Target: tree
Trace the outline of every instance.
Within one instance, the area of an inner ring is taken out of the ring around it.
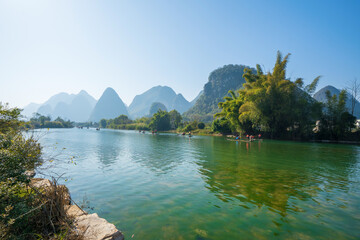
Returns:
[[[237,93],[229,91],[230,96],[224,98],[225,102],[218,103],[222,111],[214,116],[221,118],[226,118],[230,123],[231,128],[249,133],[255,132],[259,130],[270,132],[270,137],[275,138],[284,137],[297,131],[305,129],[305,126],[315,119],[315,111],[320,105],[315,103],[310,96],[315,90],[320,77],[317,77],[310,85],[303,87],[302,79],[297,79],[295,83],[286,78],[286,68],[290,54],[284,57],[278,52],[274,68],[272,72],[264,73],[260,65],[257,65],[256,72],[252,69],[244,69],[244,76],[246,82],[243,84],[243,88],[238,90]],[[304,116],[310,116],[305,118]]]
[[[170,120],[171,129],[176,129],[181,126],[180,125],[182,120],[182,116],[181,115],[178,111],[174,110],[173,110],[169,112]]]
[[[171,128],[170,123],[170,116],[168,112],[166,111],[158,110],[158,112],[154,114],[149,125],[149,126],[152,130],[156,130],[165,131],[170,129]]]
[[[204,129],[205,128],[205,124],[203,122],[199,122],[201,123],[198,123],[197,127],[199,128],[197,129]]]
[[[102,128],[106,128],[107,124],[107,123],[106,119],[101,119],[99,123],[99,126]]]
[[[225,134],[226,133],[231,133],[232,131],[230,126],[230,122],[225,118],[220,118],[222,119],[215,119],[213,122],[211,127],[213,132],[217,132]]]
[[[167,110],[166,106],[162,103],[158,102],[156,102],[152,103],[152,104],[149,111],[150,116],[153,116],[156,112],[157,114],[158,110],[167,111]]]
[[[4,106],[0,101],[0,133],[5,133],[9,131],[14,129],[18,129],[22,124],[18,119],[20,116],[21,109],[17,108],[10,108],[8,104],[4,104]]]
[[[234,91],[242,87],[243,83],[245,83],[245,80],[243,76],[245,68],[250,69],[250,67],[242,65],[231,65],[226,65],[211,72],[208,78],[208,82],[204,85],[204,89],[202,94],[197,100],[194,106],[189,109],[188,111],[183,114],[185,119],[191,120],[195,120],[205,122],[212,122],[214,119],[214,114],[220,112],[218,105],[218,103],[222,101],[223,97],[227,95],[229,90],[233,90]],[[253,68],[252,71],[256,71]]]
[[[354,113],[356,105],[357,102],[360,101],[360,84],[357,80],[356,77],[354,80],[350,82],[349,86],[347,87],[347,91],[350,97],[351,108],[350,111],[351,115],[354,115]]]
[[[123,115],[119,115],[121,116],[116,117],[113,122],[113,123],[117,125],[122,124],[128,124],[132,122],[128,117],[129,116]]]
[[[338,97],[337,94],[331,95],[330,91],[326,91],[326,98],[327,100],[325,104],[325,110],[321,120],[321,124],[320,133],[322,137],[338,140],[344,137],[348,133],[356,126],[354,126],[356,118],[348,112],[346,106],[347,94],[345,90],[342,90]]]
[[[252,124],[249,124],[249,121],[245,121],[243,118],[242,122],[239,118],[240,113],[239,112],[240,107],[244,104],[244,96],[242,92],[238,93],[237,95],[234,91],[230,90],[229,93],[230,97],[226,96],[225,98],[224,96],[225,102],[220,102],[218,105],[221,110],[222,108],[221,112],[214,115],[215,118],[224,118],[228,119],[229,123],[228,123],[230,128],[234,131],[240,131],[251,132],[250,129]]]

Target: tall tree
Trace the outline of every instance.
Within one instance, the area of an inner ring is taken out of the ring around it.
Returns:
[[[351,107],[350,111],[351,115],[354,115],[355,107],[357,102],[360,101],[360,84],[357,80],[356,77],[354,80],[350,82],[348,87],[347,88],[347,92],[349,93],[350,99]]]
[[[173,110],[169,112],[170,120],[171,129],[177,129],[180,125],[182,120],[182,116],[181,115],[178,111],[174,110]]]
[[[314,112],[317,108],[314,106],[315,102],[310,96],[315,90],[320,77],[318,77],[309,85],[304,88],[302,79],[297,79],[295,83],[286,78],[286,68],[290,54],[288,54],[284,57],[278,52],[274,68],[272,72],[264,73],[260,65],[257,65],[255,73],[252,69],[245,69],[244,74],[245,82],[242,89],[239,89],[236,94],[230,91],[231,97],[225,97],[225,102],[219,103],[219,107],[223,110],[215,117],[222,117],[227,119],[238,129],[248,132],[259,130],[269,132],[271,137],[276,138],[284,136],[299,130],[310,122],[315,120]]]
[[[170,129],[171,128],[170,123],[170,116],[168,112],[166,111],[158,110],[158,112],[154,114],[149,125],[149,126],[152,130],[156,130],[165,131]]]
[[[331,95],[330,91],[326,91],[326,96],[327,100],[325,104],[325,110],[321,120],[321,126],[320,133],[323,138],[328,138],[338,140],[344,137],[348,133],[349,133],[354,126],[356,118],[348,112],[346,106],[347,94],[345,90],[342,90],[338,96],[335,94]]]

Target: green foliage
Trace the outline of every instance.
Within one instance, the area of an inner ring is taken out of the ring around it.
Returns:
[[[160,110],[158,110],[158,112],[154,114],[149,125],[149,127],[151,130],[155,130],[164,131],[170,130],[171,127],[170,122],[170,116],[168,112]]]
[[[181,114],[177,111],[175,110],[173,110],[169,112],[170,119],[170,123],[171,129],[176,129],[180,127],[182,122],[182,118]]]
[[[25,139],[20,133],[16,132],[12,132],[6,134],[0,133],[0,181],[4,181],[8,178],[23,178],[25,177],[24,173],[26,170],[30,170],[41,164],[41,148],[39,144],[34,138],[30,137]]]
[[[166,106],[162,103],[158,102],[153,102],[155,103],[152,103],[151,107],[150,105],[149,115],[152,116],[156,113],[159,111],[157,110],[167,111],[167,110]]]
[[[205,128],[205,124],[203,122],[199,122],[201,123],[198,123],[197,127],[199,128],[197,129],[204,129]]]
[[[183,132],[188,132],[192,131],[196,129],[193,124],[188,124],[183,128]]]
[[[117,125],[122,124],[127,124],[132,123],[132,120],[129,119],[128,116],[124,115],[120,115],[120,116],[114,119],[113,123]]]
[[[185,127],[181,129],[182,132],[186,132],[193,131],[197,129],[198,129],[198,121],[194,120],[196,121],[186,122],[183,123]]]
[[[48,116],[44,116],[38,113],[36,113],[30,120],[30,121],[25,124],[26,128],[34,128],[32,129],[41,128],[70,128],[74,127],[72,122],[68,120],[68,121],[63,120],[62,118],[58,117],[53,121],[50,120],[52,119]]]
[[[212,131],[215,132],[226,134],[227,133],[232,133],[231,127],[231,123],[225,118],[220,118],[222,119],[217,119],[213,121],[211,128]]]
[[[63,188],[55,186],[49,191],[40,191],[34,188],[29,184],[30,180],[25,174],[25,170],[32,170],[43,163],[41,156],[41,147],[37,140],[32,137],[24,137],[21,131],[20,110],[16,108],[11,109],[6,105],[0,104],[0,198],[0,239],[17,239],[21,240],[32,239],[58,239],[62,237],[75,240],[76,236],[71,237],[68,230],[70,222],[65,213],[66,192]],[[41,123],[41,119],[39,124],[45,124],[45,120]],[[65,236],[63,229],[67,229]]]
[[[107,127],[107,123],[106,119],[101,119],[99,123],[99,126],[102,128],[106,128]]]
[[[147,117],[141,117],[143,118],[139,118],[134,121],[136,123],[149,124],[151,120],[151,118]]]
[[[216,69],[210,74],[208,83],[205,84],[203,93],[196,102],[194,106],[184,113],[184,118],[192,120],[196,119],[197,121],[209,122],[213,121],[213,114],[220,112],[218,105],[219,102],[221,102],[223,97],[227,94],[229,90],[236,90],[242,87],[242,84],[246,82],[243,76],[245,69],[255,72],[255,69],[250,69],[249,67],[241,65],[226,65],[221,68]]]
[[[225,97],[225,102],[220,102],[219,107],[222,111],[214,116],[227,119],[231,129],[235,129],[240,132],[252,133],[261,130],[269,133],[272,138],[289,137],[299,137],[307,134],[312,130],[308,126],[316,121],[321,111],[321,105],[312,99],[310,95],[315,91],[319,78],[318,76],[310,85],[303,88],[303,82],[301,78],[297,79],[294,83],[286,78],[286,70],[289,54],[284,57],[278,52],[275,65],[272,72],[264,73],[259,64],[255,73],[252,69],[244,69],[244,76],[246,82],[243,85],[243,89],[239,89],[236,93],[229,91],[229,96]]]
[[[132,130],[148,130],[150,129],[148,125],[150,122],[150,118],[143,117],[134,121],[128,118],[128,116],[124,115],[120,115],[120,116],[114,119],[108,119],[110,120],[102,119],[101,119],[99,123],[100,127],[105,128],[117,129]]]
[[[342,90],[339,95],[340,96],[335,95],[331,95],[330,91],[326,91],[326,96],[327,100],[325,104],[325,110],[320,123],[320,130],[318,136],[321,138],[333,139],[337,140],[344,139],[346,135],[350,134],[352,129],[355,128],[355,122],[356,118],[348,112],[346,105],[347,95],[345,90]]]
[[[1,133],[5,133],[14,129],[18,129],[22,124],[18,119],[20,116],[21,109],[17,108],[9,108],[8,104],[4,104],[4,106],[0,101],[0,131]]]
[[[103,126],[106,127],[114,129],[135,129],[135,126],[131,127],[130,127],[133,122],[132,120],[128,118],[129,117],[125,115],[121,115],[115,118],[116,119],[111,119],[106,122],[106,125]],[[99,124],[104,124],[104,122],[103,122]]]

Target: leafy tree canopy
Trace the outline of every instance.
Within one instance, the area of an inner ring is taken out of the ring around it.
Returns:
[[[154,130],[165,131],[170,129],[171,128],[170,121],[170,116],[168,112],[166,111],[158,110],[158,112],[154,114],[149,125],[150,129]]]
[[[214,116],[228,120],[232,128],[244,132],[252,132],[260,130],[269,132],[271,137],[275,138],[282,137],[288,134],[290,130],[294,134],[303,130],[303,126],[311,122],[316,120],[316,114],[320,112],[321,106],[314,101],[310,96],[315,90],[320,77],[317,77],[310,85],[303,87],[302,79],[297,79],[295,83],[286,78],[286,68],[290,54],[283,57],[279,51],[272,72],[264,73],[260,65],[257,65],[255,73],[252,69],[245,68],[243,76],[246,82],[243,84],[243,88],[238,90],[237,92],[229,91],[229,95],[224,98],[226,102],[220,102],[219,107],[222,111]]]

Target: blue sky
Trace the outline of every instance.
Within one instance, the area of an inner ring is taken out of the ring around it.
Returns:
[[[130,104],[135,95],[139,94],[156,85],[166,85],[171,87],[178,93],[182,93],[188,100],[192,100],[204,86],[211,71],[226,64],[242,64],[252,66],[259,63],[268,71],[273,67],[277,50],[292,54],[288,67],[288,78],[304,77],[306,84],[319,75],[323,75],[318,89],[329,84],[342,89],[354,78],[360,79],[360,1],[239,1],[174,1],[63,1],[34,1],[0,0],[0,101],[10,103],[10,105],[22,107],[31,102],[41,103],[58,92],[78,93],[82,88],[98,99],[107,86],[113,87],[126,104]]]

